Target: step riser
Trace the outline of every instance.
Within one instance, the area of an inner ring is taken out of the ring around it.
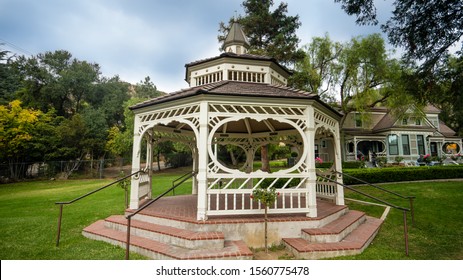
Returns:
[[[130,248],[130,252],[134,252],[149,258],[159,260],[174,260],[175,258],[170,257],[160,253],[151,251],[137,246],[131,245]],[[124,248],[126,248],[126,243],[120,241],[105,237],[95,234],[89,233],[84,231],[83,234],[86,237],[90,239],[101,241],[103,241],[110,244]]]
[[[361,224],[365,222],[365,216],[362,216],[361,218],[353,223],[347,227],[341,232],[338,234],[329,234],[311,235],[303,231],[301,237],[309,242],[314,243],[328,243],[339,242],[342,240],[354,230]]]
[[[346,250],[330,251],[326,251],[304,252],[299,252],[291,246],[286,245],[286,249],[294,255],[296,259],[317,260],[327,258],[331,258],[343,256],[356,255],[361,253],[363,251],[357,250]]]
[[[371,243],[376,236],[379,231],[379,228],[368,240],[360,249],[344,250],[321,251],[305,252],[300,252],[291,246],[285,243],[285,248],[289,251],[298,259],[303,259],[314,260],[326,258],[332,258],[336,257],[354,255],[361,254]]]
[[[133,217],[134,220],[179,228],[195,231],[204,232],[223,232],[226,240],[243,240],[249,247],[260,248],[264,248],[264,222],[225,224],[192,223],[161,218],[147,215],[140,214]],[[269,241],[268,239],[269,244],[280,244],[282,238],[295,237],[301,237],[301,230],[307,228],[318,228],[334,221],[346,213],[349,209],[345,208],[319,220],[306,221],[270,222],[268,223]]]
[[[151,259],[160,260],[180,260],[185,258],[180,257],[177,257],[149,250],[132,244],[130,247],[130,251],[142,255]],[[126,249],[126,243],[121,241],[110,238],[96,234],[90,233],[83,230],[82,235],[90,239],[101,241]],[[220,260],[252,260],[252,255],[241,255],[235,256],[231,254],[228,256],[213,256],[209,259]],[[198,257],[198,259],[208,259],[208,257]],[[186,258],[187,259],[197,259],[192,257],[193,258]]]
[[[156,241],[177,246],[190,249],[220,249],[224,247],[224,239],[217,239],[195,240],[190,240],[168,235],[162,233],[154,232],[147,230],[131,227],[131,234],[134,235],[150,239]],[[106,221],[105,223],[106,227],[123,232],[127,231],[127,226],[116,223]]]

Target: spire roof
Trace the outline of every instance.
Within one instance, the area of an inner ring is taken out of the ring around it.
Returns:
[[[225,50],[228,46],[235,45],[240,45],[246,47],[244,48],[248,48],[250,45],[248,40],[242,29],[241,25],[237,22],[234,22],[232,25],[230,30],[224,42],[224,48]]]

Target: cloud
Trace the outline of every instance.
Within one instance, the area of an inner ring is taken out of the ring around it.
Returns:
[[[171,92],[187,87],[184,77],[185,73],[184,65],[195,60],[219,55],[219,45],[217,41],[219,22],[226,21],[236,13],[243,14],[241,4],[244,0],[174,0],[170,1],[158,0],[133,1],[121,0],[76,0],[72,1],[50,0],[0,0],[0,38],[16,45],[34,54],[61,49],[71,52],[75,58],[100,64],[103,75],[109,77],[118,75],[124,80],[135,83],[149,76],[160,90]],[[302,45],[308,43],[313,36],[323,36],[327,31],[333,41],[347,41],[353,36],[379,32],[379,27],[360,27],[355,24],[355,18],[347,16],[333,0],[312,0],[308,1],[288,0],[288,15],[299,15],[302,25],[297,33]],[[275,7],[282,1],[275,0]]]

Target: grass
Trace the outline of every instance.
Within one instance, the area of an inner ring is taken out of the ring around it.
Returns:
[[[59,209],[55,201],[68,201],[111,182],[113,180],[101,179],[92,180],[40,181],[23,182],[12,184],[0,185],[0,259],[33,260],[39,259],[56,260],[64,259],[79,260],[97,259],[112,260],[123,260],[126,253],[124,249],[100,241],[96,241],[85,238],[81,233],[82,229],[97,220],[102,219],[114,214],[124,214],[124,192],[119,186],[115,185],[70,205],[64,206],[60,247],[55,247]],[[153,186],[153,194],[156,195],[171,186],[171,181],[187,170],[176,170],[176,172],[162,172],[157,175],[156,182]],[[186,193],[192,189],[184,185],[179,187],[175,194]],[[130,259],[146,259],[146,258],[131,252]]]
[[[58,214],[59,209],[54,202],[69,200],[102,186],[112,180],[97,180],[37,181],[0,185],[0,259],[5,260],[17,259],[24,260],[46,259],[51,260],[67,259],[80,260],[92,259],[119,260],[124,259],[125,249],[99,241],[90,240],[81,235],[82,229],[97,220],[102,219],[114,214],[122,214],[124,209],[124,193],[120,187],[114,186],[75,203],[64,207],[61,241],[59,248],[55,247]],[[392,209],[377,237],[365,252],[359,256],[343,257],[346,259],[463,259],[463,219],[461,219],[463,195],[461,182],[431,182],[427,183],[407,183],[386,185],[387,188],[404,194],[416,195],[415,208],[416,225],[409,227],[410,256],[406,257],[404,253],[402,212]],[[189,168],[156,173],[153,186],[153,194],[156,195],[171,186],[172,180],[189,171]],[[383,208],[353,204],[349,207],[360,209],[378,217],[382,214]],[[187,183],[176,190],[176,194],[191,193],[191,185]],[[391,198],[392,202],[407,207],[407,203]],[[144,257],[131,252],[131,259],[144,259]],[[363,199],[347,191],[345,196]]]
[[[342,259],[411,259],[442,260],[463,259],[463,220],[461,216],[463,209],[463,182],[430,182],[400,183],[382,185],[388,189],[406,195],[413,195],[417,197],[414,202],[415,216],[415,225],[411,225],[410,214],[407,218],[409,238],[409,257],[405,255],[404,233],[403,226],[403,211],[392,209],[374,241],[362,255],[338,258]],[[350,209],[358,209],[372,216],[380,217],[384,208],[373,206],[361,206],[356,203],[348,203]],[[386,200],[403,207],[409,208],[408,201],[390,196]],[[379,197],[384,195],[378,191],[373,191],[366,187],[356,187],[359,189]],[[365,199],[347,190],[346,197],[365,200]]]

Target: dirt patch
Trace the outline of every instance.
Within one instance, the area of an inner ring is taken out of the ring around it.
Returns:
[[[294,256],[284,249],[280,249],[276,250],[271,250],[267,253],[266,254],[265,250],[260,250],[253,252],[254,254],[254,259],[257,260],[287,260],[294,259]]]

